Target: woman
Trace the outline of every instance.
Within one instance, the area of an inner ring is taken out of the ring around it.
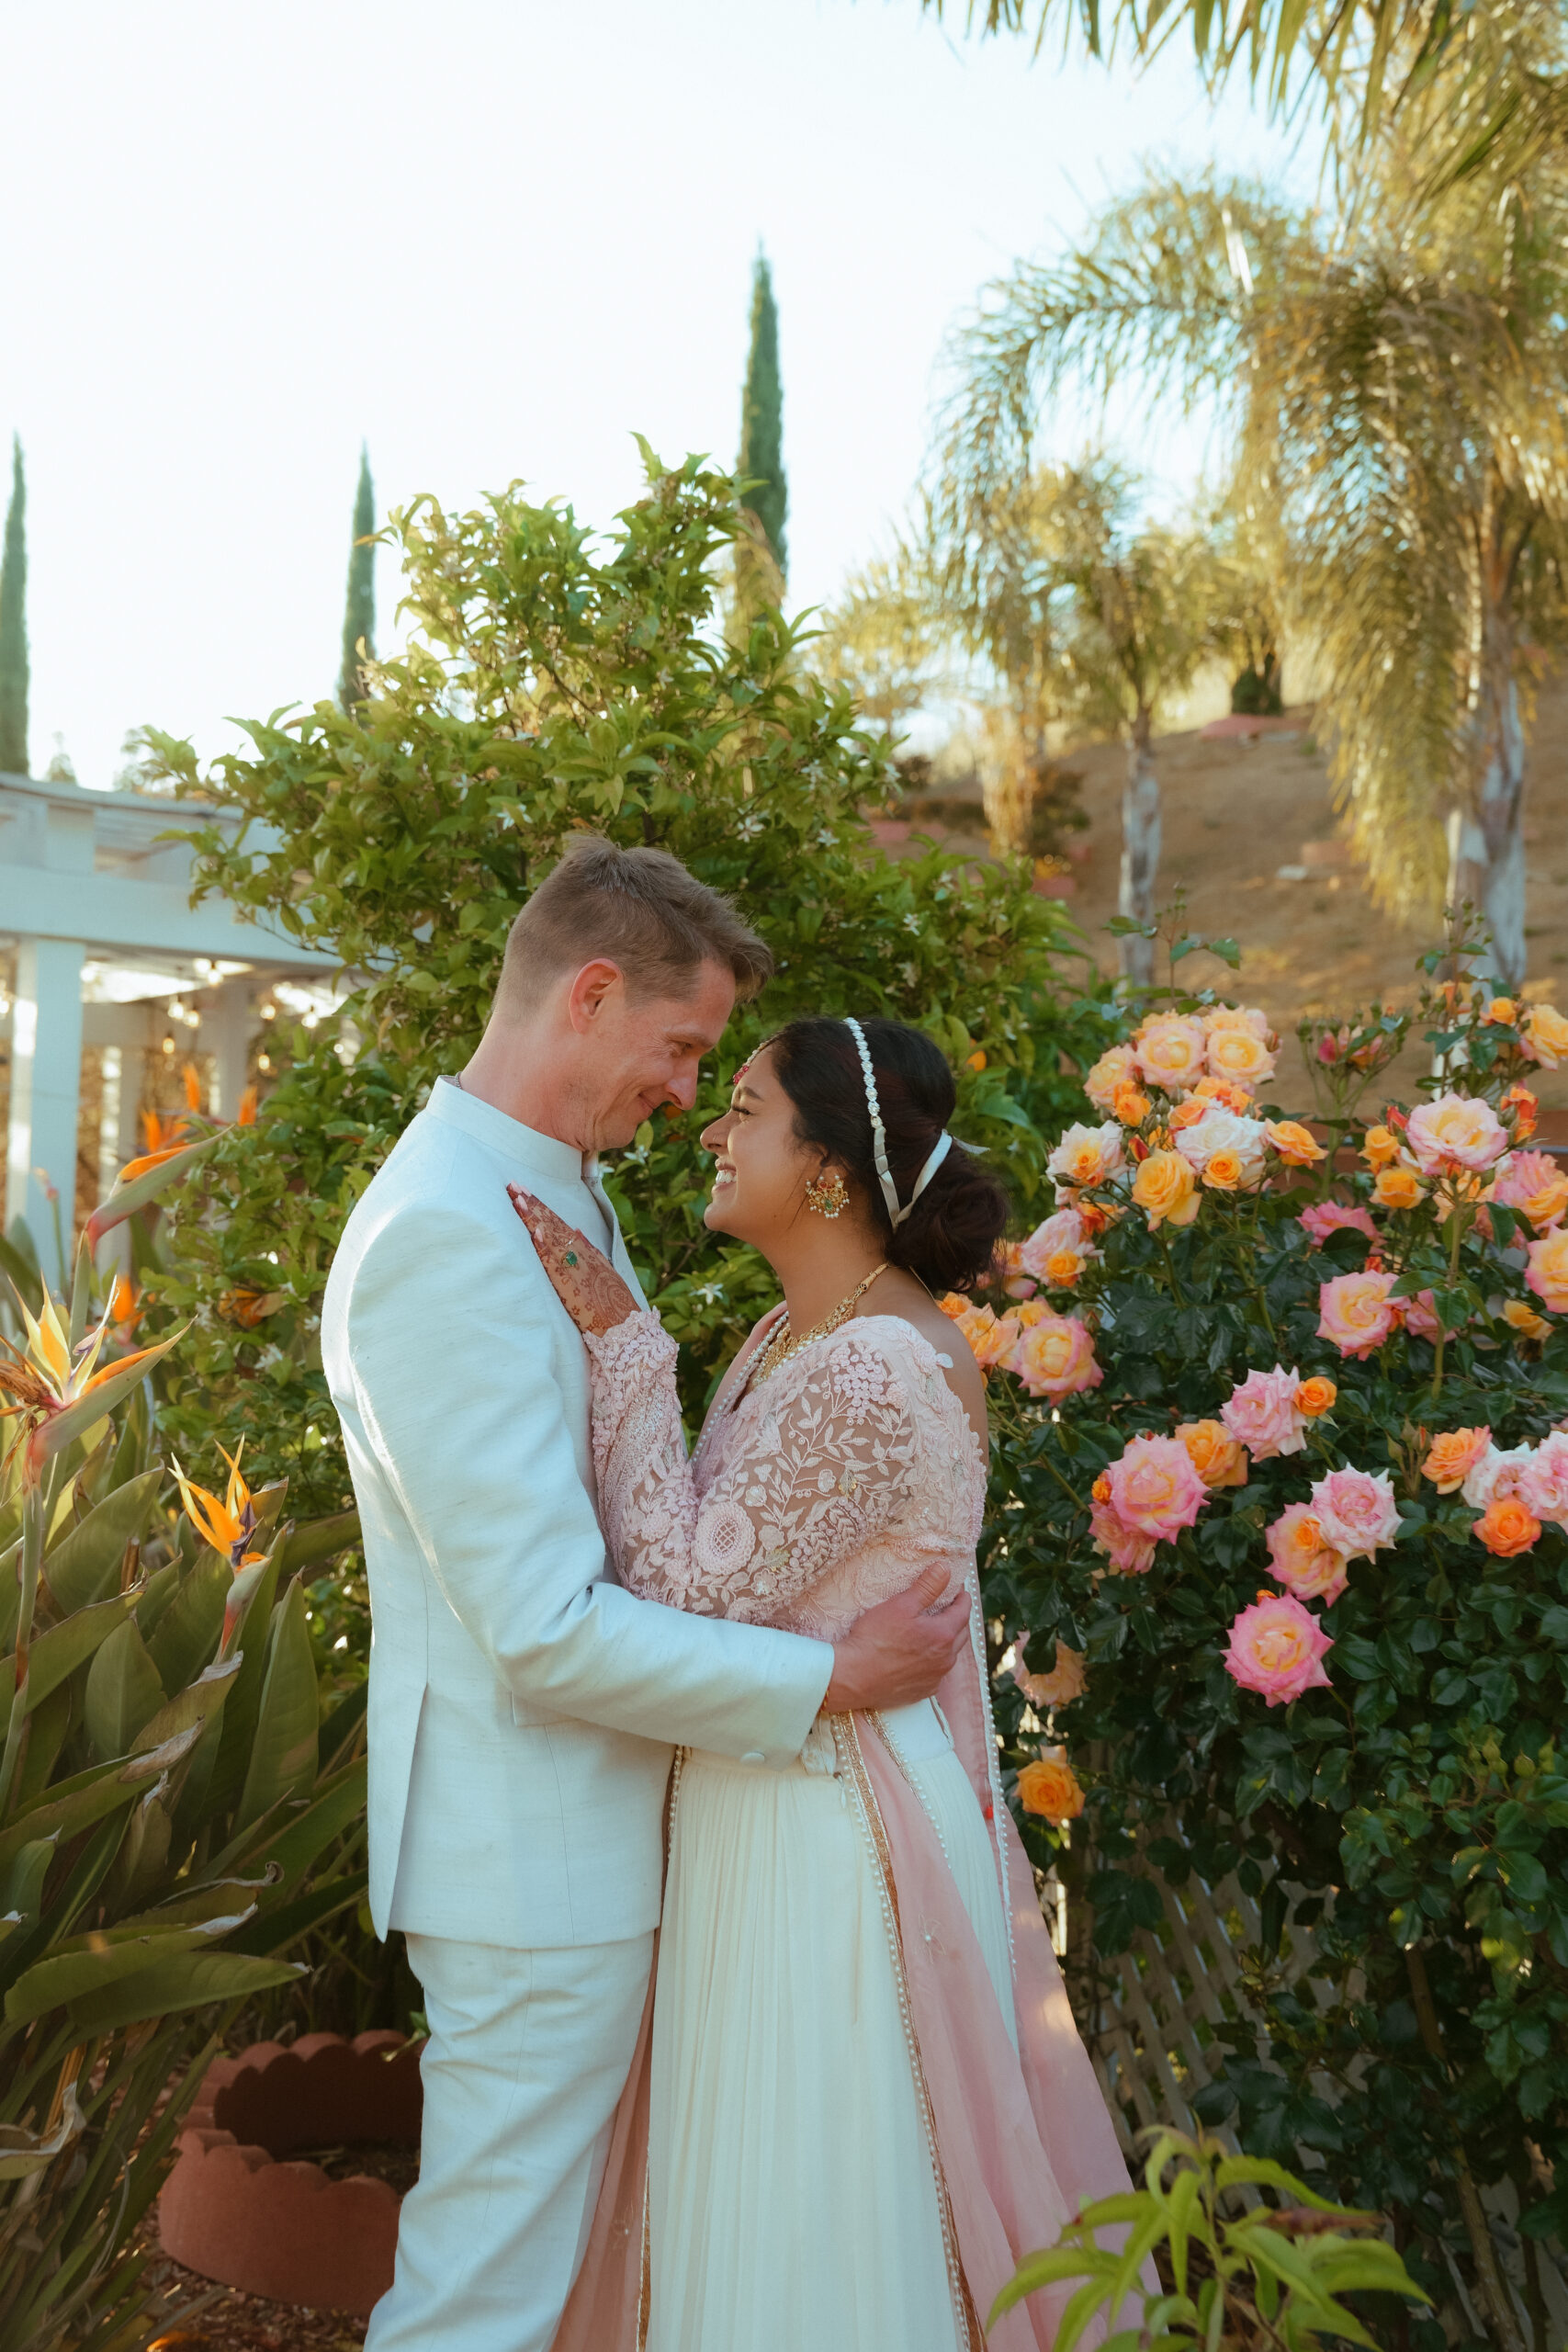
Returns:
[[[1126,2174],[1043,1931],[1032,1878],[998,1785],[975,1561],[987,1479],[985,1389],[972,1355],[931,1295],[981,1278],[1001,1237],[1007,1202],[998,1185],[945,1128],[955,1101],[952,1074],[931,1039],[897,1023],[814,1019],[792,1022],[738,1074],[730,1110],[701,1136],[717,1162],[706,1225],[755,1245],[777,1272],[784,1298],[753,1330],[719,1387],[688,1463],[674,1383],[676,1347],[597,1250],[527,1194],[513,1197],[592,1354],[593,1455],[607,1545],[623,1583],[670,1606],[775,1624],[830,1640],[937,1559],[972,1592],[972,1650],[932,1702],[882,1716],[818,1718],[797,1766],[779,1774],[684,1750],[672,1775],[668,1877],[651,2017],[620,2111],[592,2239],[557,2352],[982,2352],[984,2316],[1021,2254],[1051,2242],[1082,2200],[1126,2187]],[[1049,2347],[1063,2295],[1040,2293],[997,2331],[998,2346]]]

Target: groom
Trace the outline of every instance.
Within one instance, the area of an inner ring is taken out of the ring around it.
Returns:
[[[693,1106],[701,1058],[772,969],[768,952],[725,902],[665,854],[578,836],[513,922],[490,1024],[460,1079],[440,1082],[350,1216],[327,1286],[321,1346],[362,1519],[374,1622],[368,1711],[370,1909],[378,1933],[402,1929],[428,2017],[421,2177],[402,2207],[395,2280],[369,2324],[370,2352],[547,2352],[575,2275],[643,2007],[661,1892],[661,1815],[672,1744],[695,1745],[767,1770],[794,1760],[818,1712],[897,1706],[932,1693],[967,1634],[964,1598],[929,1616],[943,1571],[866,1615],[835,1648],[774,1630],[685,1615],[626,1593],[609,1570],[593,1503],[586,1354],[506,1193],[516,1180],[608,1250],[641,1299],[593,1156],[626,1143],[660,1105]]]

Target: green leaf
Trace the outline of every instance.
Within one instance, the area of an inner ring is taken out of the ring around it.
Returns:
[[[211,1660],[218,1646],[232,1578],[227,1563],[209,1548],[204,1548],[184,1577],[148,1641],[149,1653],[165,1690],[179,1691]]]
[[[129,1544],[143,1535],[153,1512],[163,1480],[162,1470],[153,1468],[111,1493],[76,1526],[59,1539],[43,1562],[43,1576],[59,1611],[65,1615],[103,1599],[118,1577]]]
[[[318,1766],[320,1713],[316,1676],[302,1587],[296,1580],[277,1604],[271,1631],[267,1666],[250,1760],[236,1816],[236,1826],[243,1828],[288,1797],[308,1797],[314,1785]]]
[[[190,1925],[119,1936],[99,1933],[75,1939],[23,1973],[6,1997],[5,2012],[7,2022],[17,2026],[128,1976],[157,1970],[168,1959],[210,1943],[242,1923],[237,1916]]]
[[[83,1665],[125,1620],[132,1604],[132,1595],[122,1595],[85,1609],[37,1637],[28,1654],[28,1704],[29,1712]],[[16,1680],[14,1659],[0,1660],[0,1728],[9,1720]]]
[[[100,1758],[122,1757],[130,1751],[136,1735],[164,1702],[164,1691],[134,1620],[126,1618],[98,1647],[87,1677],[84,1713],[90,1743]]]
[[[72,2003],[69,2013],[72,2029],[85,2037],[101,2035],[172,2012],[243,1999],[295,1981],[308,1973],[301,1965],[238,1953],[188,1951],[95,1993],[85,1994]]]

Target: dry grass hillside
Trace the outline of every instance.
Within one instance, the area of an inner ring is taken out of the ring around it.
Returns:
[[[1243,950],[1239,993],[1263,1007],[1288,1044],[1280,1061],[1281,1094],[1301,1092],[1292,1033],[1302,1013],[1340,1012],[1372,1001],[1407,1005],[1418,991],[1416,958],[1435,941],[1426,926],[1400,924],[1375,906],[1338,833],[1325,759],[1312,736],[1310,706],[1290,715],[1291,730],[1249,741],[1205,740],[1196,731],[1165,736],[1156,746],[1164,805],[1162,898],[1179,885],[1186,888],[1188,928],[1213,936],[1233,935]],[[1568,1010],[1568,682],[1542,692],[1530,745],[1529,806],[1530,972]],[[1123,752],[1118,744],[1095,744],[1064,755],[1083,778],[1082,804],[1089,820],[1066,892],[1068,910],[1100,968],[1115,970],[1115,942],[1103,927],[1116,909]],[[1219,964],[1195,957],[1182,968],[1198,983],[1237,987]],[[1540,1077],[1542,1102],[1568,1107],[1568,1069]],[[1397,1068],[1393,1090],[1406,1097],[1421,1062]],[[947,834],[955,843],[976,838],[966,830]]]

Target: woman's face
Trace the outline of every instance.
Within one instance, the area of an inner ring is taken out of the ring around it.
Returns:
[[[762,1048],[735,1080],[730,1108],[702,1131],[701,1146],[715,1154],[716,1163],[711,1197],[704,1216],[708,1228],[748,1241],[766,1252],[770,1239],[784,1232],[805,1211],[805,1188],[824,1169],[821,1149],[802,1144],[794,1132],[794,1108],[773,1072],[771,1050]]]

